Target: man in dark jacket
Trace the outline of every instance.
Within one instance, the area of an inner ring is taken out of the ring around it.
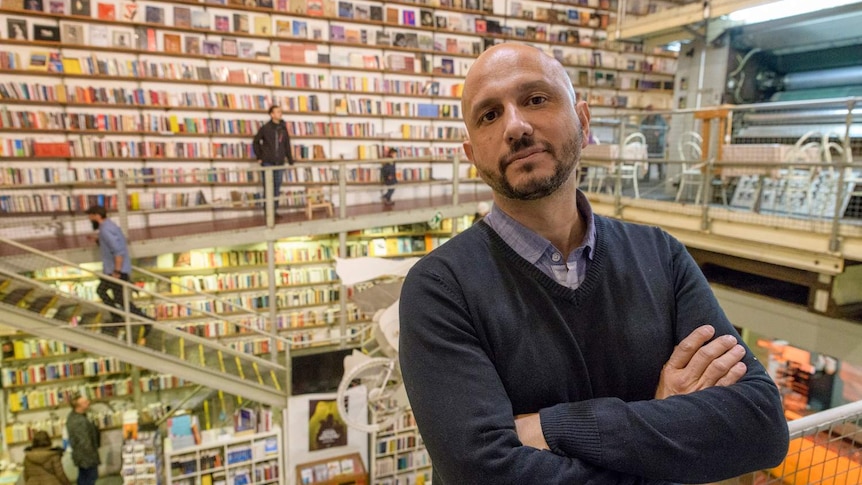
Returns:
[[[275,105],[270,107],[269,112],[271,120],[260,128],[253,141],[253,150],[259,164],[264,167],[271,166],[283,166],[286,159],[289,165],[293,165],[294,161],[292,155],[289,135],[285,123],[282,119],[282,109]],[[275,198],[275,206],[277,210],[284,169],[275,169],[273,173],[273,193]],[[264,195],[266,185],[264,176]]]
[[[77,485],[94,485],[98,477],[98,466],[100,462],[98,451],[100,444],[100,436],[99,431],[94,424],[86,415],[90,405],[90,401],[84,394],[76,397],[71,401],[72,409],[67,418],[66,423],[67,432],[72,450],[72,460],[79,470]]]

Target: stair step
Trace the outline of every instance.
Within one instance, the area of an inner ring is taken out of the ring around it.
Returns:
[[[43,315],[51,308],[58,298],[56,295],[43,295],[37,297],[29,304],[27,308],[31,311],[38,314]]]
[[[52,318],[56,320],[65,322],[70,323],[75,316],[77,316],[80,310],[80,305],[76,304],[66,304],[58,307],[55,313]]]
[[[22,306],[28,296],[33,292],[33,288],[17,288],[12,290],[3,297],[3,303],[10,304],[8,305]]]

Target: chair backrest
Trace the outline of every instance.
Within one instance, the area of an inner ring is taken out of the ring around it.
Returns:
[[[640,132],[633,132],[624,138],[622,146],[622,158],[626,160],[643,160],[647,158],[647,145],[645,135]]]
[[[321,187],[308,187],[306,190],[306,200],[308,204],[313,204],[324,203],[326,202],[323,190]]]
[[[682,134],[679,139],[677,145],[679,158],[683,161],[694,160],[701,160],[703,152],[702,144],[703,142],[702,136],[697,132],[693,131],[687,131]]]

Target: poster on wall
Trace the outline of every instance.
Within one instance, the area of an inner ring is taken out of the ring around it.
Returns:
[[[342,447],[347,445],[347,427],[337,408],[337,404],[335,399],[311,399],[309,403],[309,451],[313,451],[337,447]]]

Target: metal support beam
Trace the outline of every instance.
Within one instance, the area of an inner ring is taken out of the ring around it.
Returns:
[[[720,17],[742,9],[773,3],[778,0],[708,0],[703,2],[698,2],[671,7],[658,12],[640,17],[629,16],[623,21],[618,33],[613,30],[609,32],[609,40],[627,40],[648,38],[660,35],[678,34],[682,38],[690,34],[685,31],[685,27]]]

